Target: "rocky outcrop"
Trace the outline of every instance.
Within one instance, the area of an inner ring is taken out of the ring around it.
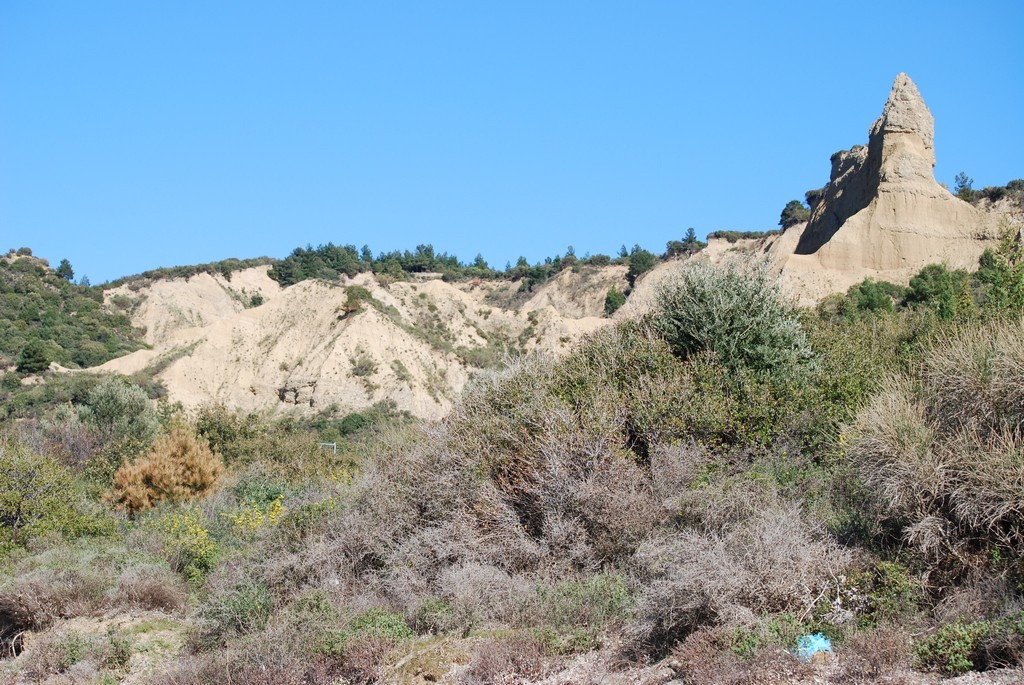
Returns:
[[[867,276],[904,283],[918,270],[928,263],[945,262],[954,267],[971,267],[997,231],[995,218],[958,199],[935,181],[934,119],[913,82],[906,74],[898,74],[880,118],[870,127],[868,144],[833,154],[830,180],[813,208],[811,219],[800,234],[792,257],[783,269],[814,292],[802,293],[816,299],[836,290],[842,290]]]
[[[569,270],[539,287],[525,304],[517,294],[518,282],[502,281],[446,283],[440,277],[381,285],[370,273],[337,282],[304,281],[283,289],[267,277],[267,266],[234,272],[230,282],[215,274],[163,280],[107,291],[108,305],[129,313],[135,326],[145,326],[150,347],[108,362],[99,371],[152,374],[166,386],[169,398],[189,410],[214,401],[242,410],[308,414],[326,411],[342,416],[386,400],[420,418],[435,419],[445,415],[466,383],[485,368],[500,363],[506,350],[557,354],[569,349],[576,340],[610,322],[601,316],[608,287],[625,288],[625,266]],[[354,311],[348,309],[348,293],[353,285],[370,297]]]

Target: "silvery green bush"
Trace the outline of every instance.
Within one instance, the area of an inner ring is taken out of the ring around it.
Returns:
[[[767,373],[794,370],[812,359],[811,347],[799,320],[799,311],[795,302],[783,294],[780,280],[764,260],[739,260],[719,266],[703,262],[687,262],[674,276],[666,278],[656,290],[657,307],[654,321],[656,328],[671,346],[675,354],[684,358],[703,351],[713,351],[719,362],[730,368],[744,368]]]

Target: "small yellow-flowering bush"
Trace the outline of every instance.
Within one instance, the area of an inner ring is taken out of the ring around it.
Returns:
[[[227,512],[223,515],[230,521],[235,532],[244,536],[252,535],[265,526],[275,526],[281,522],[287,510],[283,505],[283,495],[280,495],[264,508],[253,502],[243,502],[234,512]]]
[[[218,551],[217,546],[209,531],[207,517],[194,504],[189,507],[168,513],[155,520],[154,525],[160,537],[162,554],[176,571],[181,572],[188,580],[200,580],[214,565]]]
[[[113,499],[132,514],[149,509],[163,501],[179,501],[195,498],[210,490],[224,472],[223,462],[219,455],[211,451],[207,443],[186,426],[177,424],[167,433],[158,438],[147,456],[120,467],[114,477]]]

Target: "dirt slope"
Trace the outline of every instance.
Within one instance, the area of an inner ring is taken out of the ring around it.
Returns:
[[[392,399],[398,408],[427,419],[443,416],[466,383],[484,367],[500,364],[505,350],[560,353],[581,337],[609,323],[600,315],[607,286],[624,287],[624,267],[587,268],[574,275],[570,270],[534,291],[521,307],[498,305],[516,299],[508,284],[448,284],[437,278],[381,286],[369,273],[338,285],[308,280],[282,290],[266,276],[266,266],[234,273],[230,282],[217,275],[158,281],[130,290],[126,286],[107,292],[107,302],[125,304],[137,325],[145,326],[151,347],[106,363],[99,370],[129,374],[147,370],[166,384],[170,398],[192,409],[214,400],[245,410],[346,413]],[[354,312],[345,311],[351,286],[366,288],[373,298]],[[249,306],[256,292],[264,298],[263,305]]]

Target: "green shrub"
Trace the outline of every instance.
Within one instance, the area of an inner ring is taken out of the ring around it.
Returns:
[[[19,356],[17,364],[17,368],[18,372],[36,374],[48,370],[52,357],[47,345],[42,340],[34,339],[28,342],[22,350]]]
[[[143,527],[156,533],[164,557],[169,562],[174,570],[180,573],[189,581],[201,582],[216,563],[220,551],[209,530],[209,522],[202,510],[194,506],[188,506],[177,509],[158,510],[155,516],[142,522]]]
[[[108,669],[119,671],[125,669],[129,666],[134,649],[134,645],[131,637],[111,627],[107,630],[105,643],[102,650],[104,654],[103,663]]]
[[[144,272],[140,274],[123,277],[110,282],[103,287],[112,288],[127,284],[133,290],[138,290],[141,286],[157,280],[181,278],[187,280],[196,275],[202,274],[219,275],[230,281],[232,272],[255,267],[274,264],[278,261],[269,257],[260,257],[243,259],[230,258],[216,262],[160,268]]]
[[[612,286],[607,292],[604,302],[604,311],[606,315],[610,316],[616,312],[626,301],[625,295],[617,288]]]
[[[580,580],[567,580],[553,585],[541,584],[536,587],[536,606],[530,611],[534,619],[558,628],[581,626],[602,628],[610,624],[622,621],[628,617],[628,611],[633,601],[624,577],[610,573],[600,573]]]
[[[0,389],[10,392],[19,389],[21,386],[20,378],[17,373],[7,372],[0,376]]]
[[[641,275],[653,269],[658,260],[656,255],[643,249],[638,245],[634,245],[629,255],[628,259],[629,267],[627,273],[627,279],[631,287],[635,284],[636,279]]]
[[[796,644],[799,637],[815,631],[809,624],[789,612],[763,618],[751,627],[737,628],[728,637],[727,642],[729,651],[744,659],[751,659],[765,648],[772,647],[782,647],[790,649]]]
[[[343,307],[343,311],[347,314],[352,314],[360,311],[364,302],[372,302],[373,298],[371,292],[363,286],[348,286],[346,289],[346,301]]]
[[[252,442],[257,441],[263,433],[265,428],[255,413],[246,414],[230,410],[223,404],[203,405],[199,410],[195,420],[196,432],[208,441],[212,450],[219,452],[228,465],[243,460],[243,456],[247,454]]]
[[[536,641],[544,653],[553,656],[568,656],[590,652],[599,646],[597,636],[594,631],[585,628],[569,627],[560,631],[547,627],[530,629],[529,633],[532,639]]]
[[[365,352],[361,351],[349,360],[352,367],[352,374],[357,377],[364,378],[370,376],[376,372],[377,366],[376,362],[372,356]]]
[[[794,303],[783,295],[779,278],[773,274],[767,261],[731,263],[722,267],[701,263],[685,263],[673,278],[665,279],[659,286],[654,324],[678,356],[685,358],[703,351],[713,352],[719,362],[731,369],[745,368],[764,373],[791,373],[811,359],[812,353],[799,319],[799,311]]]
[[[317,650],[326,655],[342,656],[351,643],[363,640],[373,640],[391,644],[397,644],[408,639],[412,639],[415,635],[402,616],[380,608],[374,608],[360,613],[353,617],[346,628],[328,633]]]
[[[321,529],[325,520],[338,510],[339,504],[336,499],[330,499],[303,504],[289,508],[286,512],[278,528],[278,538],[288,547],[294,547],[302,543],[307,537]]]
[[[111,377],[90,391],[85,405],[79,408],[78,412],[82,422],[93,427],[99,435],[103,445],[100,454],[95,456],[89,470],[98,480],[107,482],[124,461],[131,459],[150,448],[158,433],[160,425],[157,413],[144,390],[121,377]]]
[[[402,616],[392,613],[380,608],[374,608],[361,613],[354,617],[348,627],[348,633],[353,634],[366,634],[380,637],[396,642],[407,639],[411,639],[414,635]]]
[[[22,443],[0,436],[0,547],[9,544],[20,545],[36,537],[49,533],[71,535],[83,532],[90,527],[89,520],[78,508],[75,484],[69,471],[52,457],[34,452]]]
[[[203,606],[202,615],[204,626],[202,641],[209,645],[221,643],[228,637],[234,635],[245,635],[263,628],[267,623],[274,607],[273,597],[268,588],[262,583],[247,581],[233,587],[225,593],[215,596]]]
[[[858,621],[861,627],[873,627],[885,622],[895,622],[916,611],[918,604],[923,598],[923,588],[920,582],[912,577],[908,568],[897,562],[878,561],[872,568],[850,575],[849,584],[861,598],[861,605],[857,607]]]
[[[979,268],[972,279],[980,286],[983,303],[987,309],[1015,314],[1024,311],[1024,248],[1015,231],[1010,230],[1005,233],[996,249],[986,249],[979,260]]]
[[[986,199],[992,202],[997,202],[1007,196],[1009,191],[1006,187],[996,186],[988,186],[977,192],[978,197]]]
[[[893,312],[895,304],[901,303],[907,289],[895,284],[883,281],[876,281],[866,278],[863,282],[850,288],[848,294],[856,310],[862,312]]]
[[[825,187],[809,190],[805,192],[805,203],[809,206],[812,211],[825,195]]]
[[[694,228],[689,227],[683,241],[673,240],[667,242],[665,256],[667,258],[679,256],[696,254],[707,246],[706,242],[697,240]]]
[[[779,222],[779,226],[785,229],[797,224],[806,222],[810,220],[810,210],[799,200],[790,200],[782,210]]]
[[[773,236],[781,234],[781,230],[755,231],[716,230],[707,235],[708,240],[715,239],[725,240],[731,244],[741,240],[759,239]]]
[[[989,634],[990,624],[984,621],[967,623],[961,620],[941,627],[938,631],[917,643],[915,647],[915,665],[920,668],[938,671],[947,675],[959,675],[972,670],[981,659],[980,651],[984,638]]]
[[[435,597],[427,599],[418,606],[413,617],[413,626],[417,633],[423,634],[428,633],[438,634],[449,629],[454,625],[455,611],[451,603],[447,600]]]
[[[975,309],[969,286],[969,274],[962,270],[951,270],[945,265],[933,264],[926,266],[910,280],[910,286],[907,295],[907,302],[924,304],[935,309],[941,319],[949,320],[972,313]]]
[[[241,478],[233,489],[233,493],[238,501],[264,508],[281,498],[287,493],[287,487],[283,484],[269,479],[262,475]]]
[[[284,483],[293,484],[330,472],[336,460],[331,452],[320,447],[321,440],[313,425],[289,419],[273,422],[263,420],[257,414],[231,411],[222,405],[210,405],[201,408],[196,419],[196,431],[209,442],[211,449],[220,454],[228,466],[256,466],[265,477]]]

